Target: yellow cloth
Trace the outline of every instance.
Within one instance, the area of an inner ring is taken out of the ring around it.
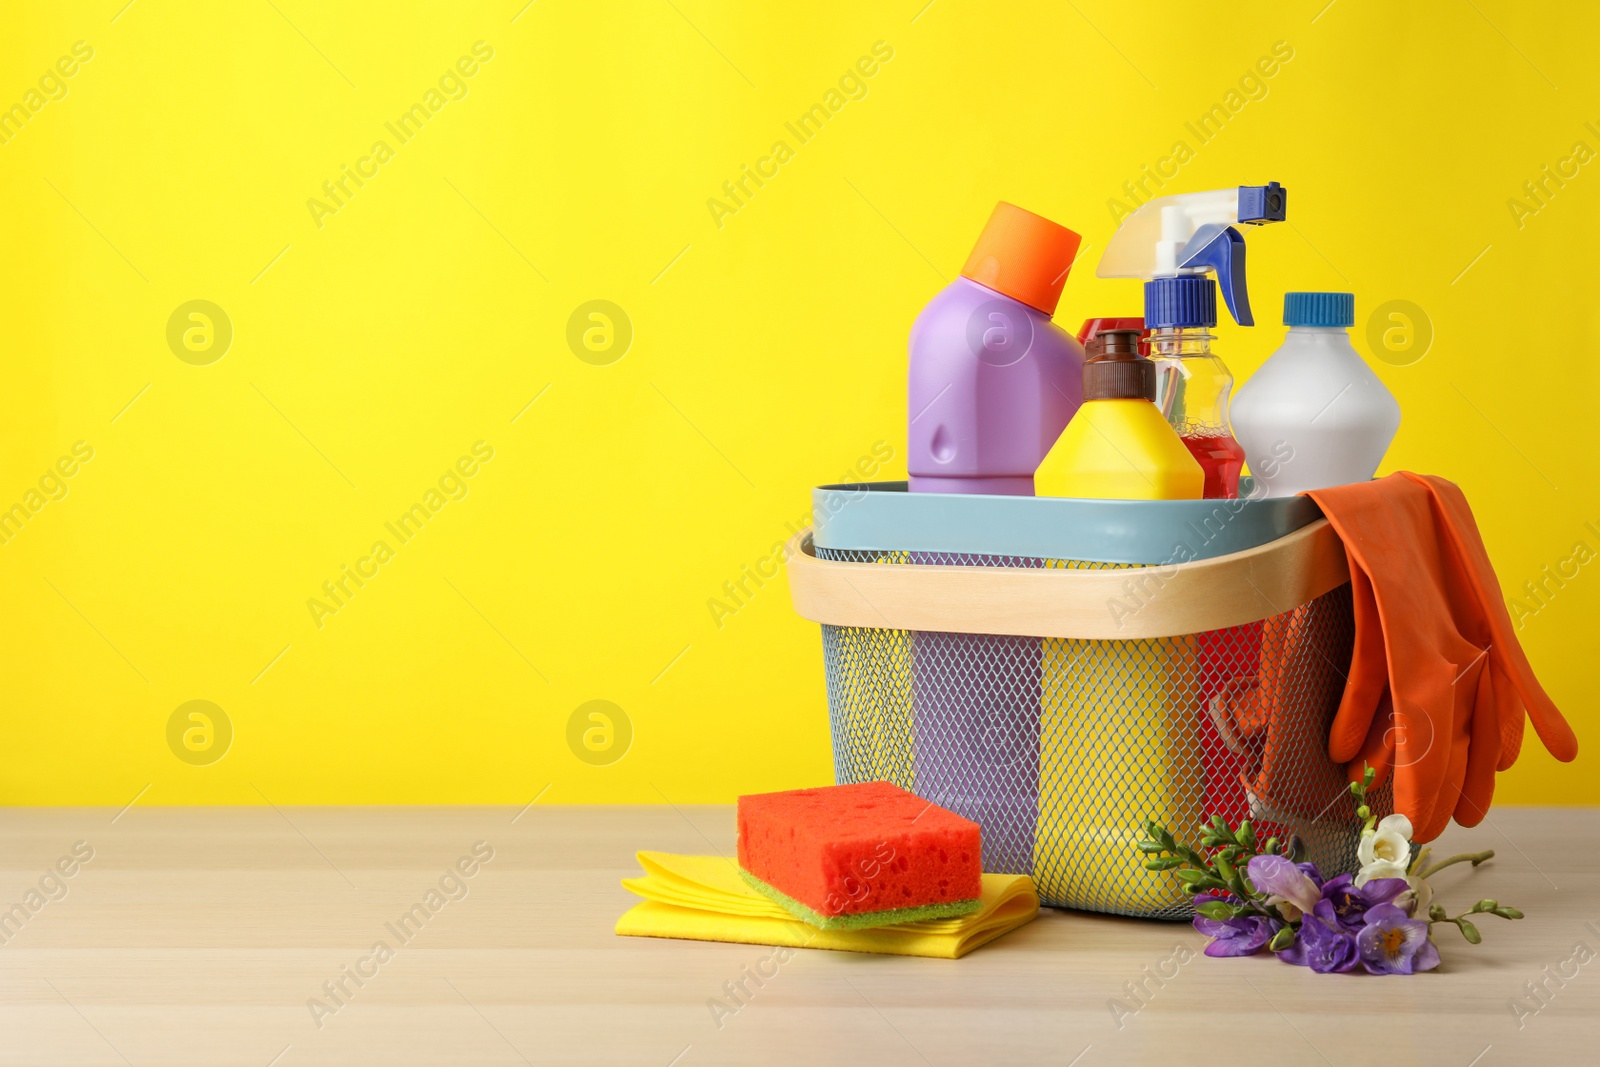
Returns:
[[[735,859],[714,856],[689,856],[643,851],[636,854],[645,876],[622,880],[623,887],[645,899],[620,917],[614,929],[617,935],[674,938],[956,959],[1037,917],[1040,903],[1031,877],[1025,875],[983,874],[979,911],[962,917],[921,921],[860,930],[821,930],[799,920],[742,881]]]

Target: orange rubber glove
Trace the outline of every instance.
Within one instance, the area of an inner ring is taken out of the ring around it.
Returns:
[[[1495,771],[1511,767],[1520,751],[1525,714],[1552,755],[1564,762],[1576,758],[1577,739],[1534,675],[1519,644],[1476,524],[1460,488],[1445,479],[1402,472],[1375,481],[1309,492],[1343,540],[1351,572],[1356,632],[1351,671],[1328,741],[1329,757],[1347,765],[1349,779],[1358,780],[1366,763],[1378,770],[1377,785],[1393,774],[1395,808],[1412,819],[1415,841],[1428,842],[1440,834],[1453,816],[1463,826],[1477,825],[1492,801]]]
[[[1334,691],[1340,679],[1335,666],[1315,636],[1316,616],[1308,604],[1264,620],[1260,637],[1260,671],[1249,677],[1231,679],[1208,707],[1223,742],[1245,763],[1238,777],[1255,805],[1250,817],[1289,826],[1309,824],[1325,816],[1345,789],[1344,770],[1324,757],[1329,710],[1324,694]]]

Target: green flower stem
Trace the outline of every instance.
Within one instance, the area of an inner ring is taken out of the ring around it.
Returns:
[[[1258,855],[1278,855],[1298,864],[1304,857],[1304,843],[1294,834],[1285,842],[1269,837],[1258,849],[1254,827],[1247,819],[1232,829],[1219,814],[1202,829],[1199,850],[1177,841],[1172,833],[1152,820],[1145,821],[1145,835],[1136,843],[1147,870],[1172,872],[1193,897],[1208,893],[1232,895],[1238,904],[1215,901],[1198,906],[1201,914],[1211,918],[1264,917],[1283,924],[1270,941],[1269,948],[1278,951],[1294,943],[1302,926],[1301,920],[1287,921],[1278,906],[1268,904],[1247,878],[1248,862]],[[1523,919],[1522,911],[1486,897],[1458,916],[1450,916],[1442,904],[1432,904],[1428,910],[1429,929],[1438,924],[1454,924],[1467,942],[1480,945],[1483,936],[1469,916],[1486,914],[1509,920]],[[1423,880],[1454,864],[1465,861],[1476,867],[1496,855],[1493,850],[1459,854],[1429,866],[1432,848],[1422,848],[1409,865],[1409,871]],[[1356,814],[1367,832],[1373,832],[1377,820],[1366,799],[1375,778],[1374,770],[1367,766],[1360,781],[1350,783],[1349,790],[1357,804]]]
[[[1495,856],[1494,850],[1490,849],[1481,852],[1458,854],[1431,866],[1419,873],[1418,877],[1425,879],[1454,864],[1465,861],[1469,862],[1475,867]]]
[[[1455,924],[1468,942],[1474,944],[1481,943],[1481,934],[1467,916],[1478,914],[1488,914],[1510,920],[1522,919],[1524,915],[1520,910],[1504,905],[1493,899],[1482,899],[1461,915],[1450,917],[1441,905],[1436,904],[1429,907],[1429,920],[1430,928],[1436,924]]]

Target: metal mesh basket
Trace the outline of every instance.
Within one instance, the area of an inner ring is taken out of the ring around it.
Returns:
[[[1274,567],[1311,569],[1309,555],[1262,550],[1245,571],[1225,558],[1145,573],[1157,596],[1189,597],[1204,586],[1173,580],[1185,568],[1208,567],[1211,582],[1237,574],[1282,611],[1218,610],[1231,624],[1197,632],[1161,634],[1160,619],[1144,619],[1129,638],[1100,636],[1105,624],[1032,625],[1038,634],[965,632],[928,627],[961,612],[961,590],[968,590],[973,613],[1004,621],[1008,592],[985,593],[985,578],[1048,577],[1062,591],[1088,571],[1121,570],[1129,565],[983,554],[816,548],[806,555],[808,576],[791,578],[802,613],[821,622],[836,774],[839,783],[887,779],[982,825],[985,870],[1032,874],[1045,904],[1155,918],[1185,918],[1193,913],[1184,887],[1171,872],[1149,872],[1135,846],[1149,818],[1196,845],[1202,824],[1219,814],[1231,824],[1250,817],[1260,837],[1298,835],[1325,876],[1357,869],[1358,826],[1343,767],[1329,760],[1325,744],[1351,659],[1353,628],[1349,587],[1326,561],[1330,530],[1320,530],[1319,580],[1282,576],[1264,593]],[[837,564],[851,564],[839,575],[863,609],[816,605],[812,588]],[[1098,591],[1141,573],[1127,569],[1127,578],[1104,574],[1092,578]],[[922,590],[920,584],[941,573],[965,583]],[[1393,809],[1387,787],[1369,801],[1380,815]],[[892,569],[898,584],[872,583]]]

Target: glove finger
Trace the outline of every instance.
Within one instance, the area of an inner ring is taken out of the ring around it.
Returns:
[[[1454,814],[1455,821],[1462,826],[1475,826],[1485,817],[1491,803],[1495,784],[1495,773],[1501,751],[1501,711],[1499,704],[1505,702],[1501,692],[1508,692],[1511,688],[1503,679],[1497,680],[1491,663],[1480,676],[1472,720],[1470,745],[1465,777]]]
[[[1505,741],[1508,731],[1507,723],[1521,725],[1528,717],[1520,690],[1513,681],[1513,676],[1502,668],[1503,660],[1495,655],[1491,648],[1489,671],[1494,677],[1492,692],[1494,700],[1494,717],[1500,727],[1500,742],[1495,749],[1497,757],[1496,769],[1502,771],[1508,769],[1516,760],[1518,751],[1505,749]],[[1520,727],[1515,736],[1521,737]]]
[[[1480,652],[1456,673],[1447,696],[1450,719],[1444,726],[1448,731],[1445,770],[1436,788],[1432,809],[1421,830],[1414,840],[1431,841],[1447,828],[1462,793],[1470,759],[1471,735],[1474,713],[1479,701],[1479,682],[1487,671],[1487,655]],[[1470,645],[1462,654],[1471,653]]]
[[[1416,657],[1398,670],[1403,689],[1391,682],[1395,707],[1394,793],[1396,810],[1407,814],[1415,827],[1434,828],[1440,820],[1447,823],[1454,804],[1465,765],[1464,745],[1459,769],[1452,771],[1457,714],[1455,702],[1458,691],[1456,682],[1461,673],[1455,662],[1470,662],[1470,655]],[[1482,657],[1468,670],[1482,670]],[[1448,800],[1439,812],[1441,797],[1448,793]]]
[[[1431,720],[1403,706],[1397,707],[1394,722],[1390,729],[1394,748],[1393,771],[1393,791],[1395,811],[1407,815],[1414,827],[1413,840],[1420,840],[1422,830],[1429,823],[1437,794],[1437,782],[1443,775],[1428,765],[1432,754]]]
[[[1362,781],[1366,767],[1373,768],[1375,775],[1371,789],[1380,789],[1389,779],[1394,763],[1396,733],[1394,727],[1392,699],[1386,686],[1379,695],[1376,710],[1359,752],[1346,766],[1347,777],[1350,782]]]
[[[1509,769],[1519,756],[1525,721],[1531,721],[1542,744],[1558,761],[1569,762],[1577,757],[1578,743],[1572,728],[1537,681],[1508,624],[1504,631],[1491,621],[1494,642],[1490,654],[1501,677],[1501,686],[1506,692],[1500,701],[1498,720],[1502,735],[1498,769]]]
[[[1345,763],[1354,759],[1362,750],[1378,710],[1379,701],[1388,683],[1388,667],[1382,626],[1370,579],[1352,560],[1350,569],[1352,604],[1355,626],[1355,637],[1350,669],[1341,701],[1330,728],[1328,748],[1330,758],[1337,763]]]

